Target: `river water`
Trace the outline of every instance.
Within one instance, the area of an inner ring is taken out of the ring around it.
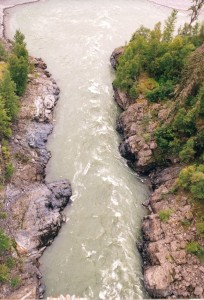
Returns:
[[[171,10],[143,0],[43,0],[38,3],[23,6],[10,10],[7,34],[11,37],[18,28],[25,34],[28,48],[31,54],[44,59],[61,89],[61,96],[56,111],[56,122],[54,131],[49,140],[48,146],[52,153],[52,157],[47,168],[47,182],[67,177],[71,180],[73,188],[72,205],[65,210],[67,221],[52,245],[45,252],[41,260],[41,268],[47,291],[46,296],[56,296],[62,294],[68,294],[80,296],[86,296],[92,299],[141,299],[146,297],[142,282],[141,259],[135,245],[140,233],[141,220],[146,212],[140,204],[148,198],[148,191],[136,175],[127,167],[126,163],[120,156],[118,150],[119,138],[115,130],[115,121],[119,113],[118,106],[114,103],[111,83],[114,77],[109,61],[110,55],[114,48],[124,44],[129,40],[132,34],[141,24],[152,27],[155,22],[162,21],[169,15]],[[179,19],[183,18],[185,13],[179,12]]]

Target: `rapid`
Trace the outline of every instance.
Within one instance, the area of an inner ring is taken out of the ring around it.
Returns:
[[[51,181],[66,178],[70,179],[73,189],[72,204],[65,210],[66,222],[54,242],[44,253],[40,261],[43,280],[46,286],[46,296],[56,296],[62,294],[75,295],[92,299],[142,299],[148,297],[143,287],[142,266],[141,259],[136,247],[136,243],[140,236],[141,221],[146,212],[141,204],[149,197],[149,191],[137,174],[130,170],[125,161],[120,155],[118,149],[120,138],[115,130],[116,119],[120,111],[113,99],[112,84],[114,77],[109,61],[110,54],[115,48],[126,43],[137,28],[141,25],[152,27],[156,22],[165,20],[170,13],[171,9],[159,6],[145,0],[43,0],[39,2],[11,9],[7,18],[7,35],[11,38],[17,28],[25,34],[28,50],[34,56],[43,58],[61,90],[60,99],[57,106],[55,116],[55,127],[47,146],[53,155],[47,167],[47,181]],[[185,12],[179,12],[179,20],[185,19]]]

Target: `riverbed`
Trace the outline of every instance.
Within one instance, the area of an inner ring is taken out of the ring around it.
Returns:
[[[140,236],[140,227],[141,221],[146,212],[141,204],[149,197],[149,191],[140,178],[129,169],[124,159],[119,156],[118,147],[120,139],[115,130],[115,121],[120,111],[113,100],[112,85],[114,75],[109,62],[110,55],[114,48],[124,44],[128,41],[135,30],[142,24],[151,27],[158,21],[164,21],[172,10],[143,0],[105,0],[101,1],[85,0],[45,0],[31,5],[18,7],[11,9],[7,21],[7,33],[11,38],[18,27],[25,34],[28,48],[30,53],[35,56],[42,57],[48,65],[61,90],[60,100],[56,110],[54,131],[49,140],[48,146],[53,155],[48,165],[46,181],[50,181],[69,177],[73,188],[72,205],[66,209],[66,222],[52,246],[46,250],[41,260],[41,269],[47,290],[46,296],[56,296],[60,294],[68,294],[98,299],[142,299],[148,297],[143,289],[141,259],[136,247],[136,242]],[[180,22],[185,19],[186,13],[182,11],[178,13]]]

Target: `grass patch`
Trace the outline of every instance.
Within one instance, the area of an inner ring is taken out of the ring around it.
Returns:
[[[0,219],[6,219],[8,214],[5,212],[0,212]]]
[[[189,253],[194,255],[198,257],[199,259],[204,260],[204,250],[202,246],[197,242],[195,241],[193,241],[189,243],[186,246],[186,251]]]
[[[12,288],[16,288],[20,286],[21,284],[21,278],[18,276],[14,277],[13,277],[10,282],[12,287]]]
[[[3,231],[3,230],[0,229],[0,254],[1,254],[6,251],[10,249],[11,244],[10,239]]]
[[[8,163],[5,168],[5,175],[4,175],[6,182],[9,182],[10,181],[12,176],[14,172],[14,167],[12,163]]]
[[[6,260],[5,264],[6,264],[9,269],[11,269],[15,267],[16,265],[16,260],[12,257],[8,257]]]
[[[187,219],[185,219],[181,221],[182,226],[185,227],[189,227],[191,225],[191,221]]]
[[[170,210],[161,210],[159,213],[159,217],[161,221],[165,223],[168,222],[169,219],[173,212],[173,211],[169,209]]]
[[[197,229],[198,234],[202,237],[204,237],[204,222],[201,222],[197,223],[196,227]]]
[[[7,264],[0,264],[0,282],[7,282],[9,279],[9,268],[5,265]]]

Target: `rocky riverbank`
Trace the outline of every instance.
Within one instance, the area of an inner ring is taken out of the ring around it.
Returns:
[[[116,101],[123,111],[117,121],[117,130],[124,137],[119,147],[121,155],[128,160],[128,165],[138,173],[148,175],[151,180],[153,191],[148,203],[143,204],[150,207],[151,214],[144,218],[142,226],[143,240],[138,246],[143,258],[144,266],[144,280],[145,286],[151,297],[158,298],[204,298],[204,290],[203,286],[204,278],[204,262],[194,255],[187,252],[186,247],[188,243],[195,240],[199,240],[200,244],[204,246],[202,238],[197,235],[194,219],[192,203],[188,200],[188,195],[182,191],[175,194],[174,189],[176,180],[181,169],[181,166],[177,160],[170,157],[168,161],[162,166],[156,162],[155,156],[157,145],[153,134],[159,122],[165,122],[171,111],[171,102],[165,103],[149,103],[142,95],[135,101],[119,90],[114,87],[114,96]],[[123,52],[123,47],[115,50],[111,56],[111,63],[114,69],[117,67],[117,62],[118,58]]]
[[[1,201],[7,214],[7,218],[1,221],[1,227],[5,228],[7,234],[13,238],[14,242],[14,246],[12,250],[12,255],[18,262],[14,271],[20,279],[20,288],[12,290],[10,285],[6,283],[1,285],[0,298],[4,298],[19,299],[23,297],[30,298],[41,298],[44,291],[44,287],[40,282],[41,275],[38,268],[39,264],[38,260],[47,246],[51,244],[65,220],[62,211],[69,201],[72,193],[70,182],[66,180],[50,183],[45,183],[45,167],[51,155],[46,148],[47,139],[53,128],[53,110],[59,98],[59,88],[49,72],[45,63],[40,59],[32,59],[34,70],[29,76],[29,83],[25,94],[21,100],[21,108],[18,120],[12,127],[13,135],[10,144],[10,149],[13,165],[15,170],[10,183],[0,192]]]

